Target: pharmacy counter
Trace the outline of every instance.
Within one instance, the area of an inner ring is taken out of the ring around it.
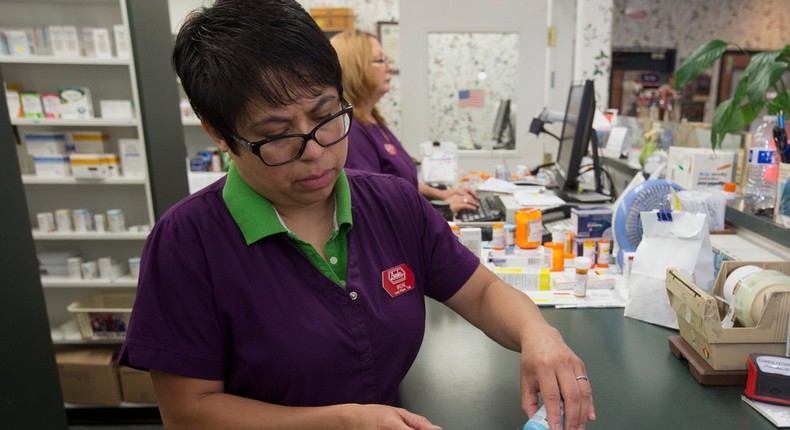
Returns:
[[[689,372],[687,362],[676,358],[669,352],[668,337],[678,332],[624,317],[622,308],[598,309],[563,309],[543,308],[543,313],[548,322],[559,329],[565,340],[585,362],[593,389],[598,420],[588,425],[587,429],[693,429],[710,428],[775,429],[769,421],[741,400],[742,386],[705,386],[698,384]],[[447,430],[486,429],[520,430],[527,418],[520,408],[519,374],[519,355],[496,344],[448,308],[428,299],[428,326],[423,346],[414,365],[401,386],[400,405],[431,420]]]

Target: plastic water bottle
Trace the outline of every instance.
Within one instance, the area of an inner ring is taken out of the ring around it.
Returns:
[[[521,430],[549,430],[549,426],[547,414],[546,409],[544,404],[525,424]],[[562,419],[561,424],[564,429],[564,409],[562,401],[560,404],[561,408],[561,417]]]
[[[754,132],[748,158],[746,187],[744,191],[744,206],[746,210],[754,213],[770,211],[774,208],[778,178],[779,160],[773,135],[773,129],[777,119],[773,116],[764,116],[762,124]]]

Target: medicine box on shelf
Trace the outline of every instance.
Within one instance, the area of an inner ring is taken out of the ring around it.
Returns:
[[[790,292],[777,292],[772,295],[755,327],[744,327],[722,328],[722,317],[726,312],[726,305],[715,297],[723,297],[723,286],[728,275],[737,268],[744,265],[753,265],[767,269],[774,269],[790,275],[790,262],[761,262],[725,261],[717,276],[712,293],[708,293],[683,276],[676,269],[668,268],[666,286],[670,304],[677,314],[680,334],[693,350],[715,370],[745,370],[747,366],[747,358],[750,353],[759,353],[777,355],[784,355],[786,347],[788,324],[788,315],[790,315]]]
[[[323,31],[339,31],[350,30],[354,28],[354,16],[353,9],[349,8],[311,8],[310,13],[314,20]]]

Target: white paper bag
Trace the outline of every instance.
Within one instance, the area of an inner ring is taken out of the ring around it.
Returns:
[[[640,213],[643,230],[642,239],[637,248],[632,267],[629,284],[629,298],[624,311],[625,316],[676,329],[678,328],[677,315],[670,305],[666,285],[666,273],[668,268],[677,268],[679,272],[693,281],[701,289],[710,292],[713,287],[713,256],[708,228],[707,215],[700,213],[674,212],[654,210]]]

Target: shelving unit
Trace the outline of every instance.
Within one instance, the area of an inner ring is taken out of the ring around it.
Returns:
[[[105,134],[104,152],[119,154],[118,139],[134,139],[144,143],[134,58],[119,58],[116,53],[114,58],[60,57],[42,55],[20,56],[0,55],[0,63],[5,81],[21,84],[23,91],[54,92],[60,87],[81,86],[90,88],[95,118],[76,119],[10,118],[20,139],[19,156],[23,161],[22,166],[28,212],[32,225],[36,226],[36,214],[61,209],[87,208],[93,213],[104,213],[110,209],[122,209],[128,226],[141,225],[146,232],[155,221],[148,175],[86,180],[70,177],[37,177],[23,158],[28,157],[26,137],[29,133],[54,132],[99,132]],[[111,233],[43,232],[34,230],[32,234],[38,254],[75,249],[85,261],[94,261],[101,257],[113,257],[120,263],[140,255],[146,234],[137,232]],[[111,0],[67,3],[55,0],[50,2],[25,2],[27,20],[26,26],[73,25],[80,29],[87,26],[111,29],[117,23],[129,28],[124,0]],[[86,287],[100,294],[105,288],[133,290],[137,284],[127,276],[127,281],[110,283],[93,280],[55,280],[42,278],[51,327],[55,328],[72,319],[64,307],[80,298]],[[98,104],[103,99],[132,101],[133,119],[102,119]],[[13,17],[13,21],[0,20],[0,27],[21,26],[13,12],[21,3],[3,2],[0,6],[11,13],[0,13],[4,17]],[[54,295],[49,287],[61,287]],[[70,287],[66,294],[62,287]]]
[[[196,156],[199,151],[216,148],[216,145],[207,133],[203,129],[199,119],[195,118],[182,118],[182,123],[184,131],[185,145],[188,165],[191,158]],[[219,179],[227,172],[196,172],[190,171],[187,173],[190,192],[194,192]],[[186,97],[179,82],[178,84],[179,94],[182,99]]]
[[[35,252],[78,250],[87,261],[110,255],[120,262],[132,257],[139,257],[150,227],[169,206],[188,194],[184,159],[183,129],[178,120],[178,95],[175,89],[162,83],[175,79],[169,62],[171,47],[167,3],[123,0],[0,0],[0,28],[14,28],[53,25],[67,25],[111,28],[115,23],[127,27],[132,49],[131,58],[60,58],[37,55],[23,57],[0,55],[0,80],[21,83],[25,91],[52,92],[63,86],[84,86],[90,88],[96,118],[84,119],[10,118],[6,108],[5,94],[0,91],[0,145],[5,146],[2,171],[15,172],[17,177],[3,182],[15,192],[9,194],[11,209],[18,213],[26,210],[26,223],[16,216],[6,228],[15,232],[5,246],[26,250],[28,243]],[[27,160],[24,135],[28,133],[98,131],[107,135],[104,151],[118,154],[117,139],[135,139],[143,143],[147,174],[139,177],[117,177],[98,180],[84,180],[71,177],[51,178],[36,176]],[[22,251],[18,258],[25,258],[25,264],[0,260],[0,267],[11,276],[3,293],[24,301],[30,317],[40,318],[28,306],[42,306],[35,295],[26,294],[34,289],[43,296],[47,321],[25,319],[24,327],[14,325],[22,338],[40,322],[53,328],[73,318],[65,308],[69,303],[98,292],[133,292],[137,283],[127,275],[111,281],[107,279],[76,280],[63,277],[40,277],[32,257]],[[41,232],[37,230],[36,214],[63,208],[90,208],[94,214],[117,208],[124,210],[127,226],[141,226],[122,233]],[[70,423],[102,423],[158,420],[158,413],[152,405],[123,404],[119,407],[87,407],[63,404]],[[30,359],[31,367],[17,361],[11,362],[20,374],[45,376],[45,381],[32,380],[24,385],[42,386],[45,393],[58,393],[57,374],[42,372],[41,368],[54,370],[54,360],[49,356]],[[99,100],[132,100],[134,115],[133,119],[105,119],[100,117]],[[89,345],[118,346],[120,341],[57,340],[49,342],[55,349]],[[49,423],[39,428],[60,428],[56,411],[49,410],[41,420]],[[0,341],[20,355],[27,351],[5,336]],[[31,417],[22,415],[18,420],[7,423],[12,427],[27,427]],[[24,402],[15,392],[0,388],[3,397]],[[21,142],[14,154],[12,134],[19,135]]]

